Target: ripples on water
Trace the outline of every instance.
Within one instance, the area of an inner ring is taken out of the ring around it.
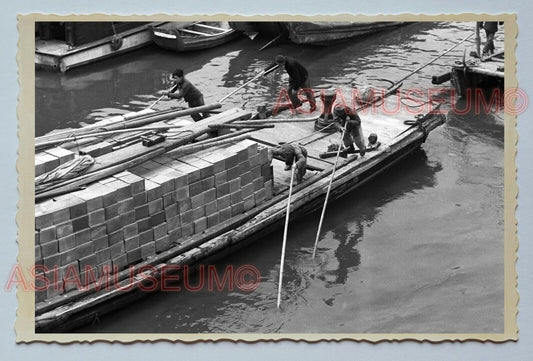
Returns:
[[[281,311],[275,308],[282,234],[280,230],[218,262],[216,266],[251,264],[258,268],[262,276],[259,288],[253,292],[163,292],[146,298],[101,320],[100,325],[83,327],[77,332],[167,332],[190,333],[221,332],[306,332],[359,333],[446,332],[503,332],[503,122],[500,114],[450,114],[446,124],[431,134],[421,150],[371,182],[328,206],[316,260],[311,258],[319,212],[290,224]],[[309,67],[313,86],[389,85],[380,79],[398,80],[467,36],[474,28],[474,23],[415,23],[360,40],[326,47],[298,46],[283,43],[257,52],[270,39],[258,38],[254,41],[245,38],[205,52],[178,54],[151,47],[100,63],[73,70],[64,75],[41,72],[36,75],[36,134],[41,135],[56,128],[77,127],[81,122],[90,123],[108,116],[139,110],[154,102],[169,85],[168,76],[177,66],[183,67],[189,79],[203,91],[207,103],[218,100],[265,68],[279,52],[299,59]],[[225,107],[242,106],[254,110],[257,105],[273,102],[281,85],[286,85],[287,76],[278,74],[262,78],[227,100]],[[453,61],[462,57],[464,46],[459,47],[405,81],[403,88],[429,88],[431,76],[446,72]],[[162,110],[178,103],[162,100],[156,107]],[[498,32],[497,41],[502,42],[504,32]]]

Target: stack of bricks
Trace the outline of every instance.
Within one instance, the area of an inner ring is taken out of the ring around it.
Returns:
[[[48,149],[35,155],[35,175],[36,177],[50,171],[54,169],[60,165],[74,159],[75,155],[72,151],[65,149],[61,147],[56,147],[54,148]]]
[[[48,289],[36,292],[36,301],[40,302],[76,288],[92,280],[89,276],[99,277],[106,271],[117,272],[166,250],[190,236],[201,233],[212,227],[244,213],[272,197],[272,168],[268,163],[267,149],[248,139],[233,145],[214,148],[186,156],[160,156],[131,169],[89,185],[85,189],[44,201],[35,205],[35,255],[37,270],[42,273],[40,278],[49,280]]]

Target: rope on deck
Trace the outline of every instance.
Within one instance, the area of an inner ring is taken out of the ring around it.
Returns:
[[[95,161],[93,157],[87,154],[77,157],[65,163],[60,165],[54,169],[35,178],[35,189],[40,190],[45,188],[51,183],[55,183],[62,180],[74,178],[86,171],[87,169],[95,163]]]

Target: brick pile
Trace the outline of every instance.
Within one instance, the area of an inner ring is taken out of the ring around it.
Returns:
[[[36,302],[40,302],[76,288],[87,279],[87,270],[97,277],[105,270],[119,271],[166,250],[189,236],[201,233],[212,227],[249,210],[272,196],[272,168],[268,163],[267,149],[248,139],[233,145],[214,148],[190,155],[176,157],[160,156],[131,169],[89,185],[85,189],[46,200],[35,205],[35,259],[42,279],[47,278],[50,284],[46,290],[36,292]]]
[[[72,151],[65,149],[61,147],[53,147],[55,148],[48,149],[35,155],[35,175],[36,177],[50,171],[54,169],[60,165],[74,159],[75,155]]]

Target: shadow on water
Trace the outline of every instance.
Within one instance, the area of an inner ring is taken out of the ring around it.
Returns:
[[[467,136],[503,149],[504,143],[504,125],[502,100],[491,103],[492,95],[490,91],[484,93],[479,96],[474,96],[466,98],[460,98],[452,105],[447,117],[446,127],[449,129],[449,135],[454,138],[457,142],[463,142]]]

